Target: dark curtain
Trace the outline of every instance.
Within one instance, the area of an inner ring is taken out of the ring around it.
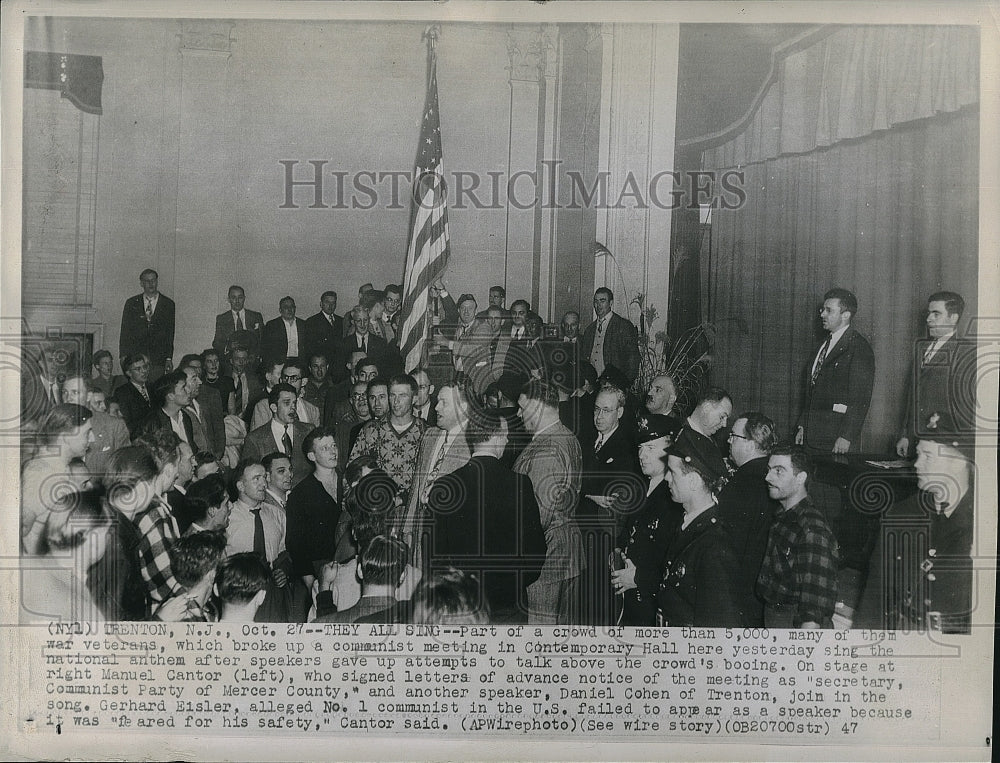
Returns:
[[[818,313],[824,291],[838,285],[856,293],[860,308],[852,324],[871,341],[877,365],[873,400],[861,441],[851,450],[888,453],[900,428],[915,340],[923,337],[927,295],[938,289],[958,290],[969,304],[960,331],[976,311],[978,264],[978,215],[979,111],[975,104],[796,155],[783,155],[744,165],[746,201],[739,210],[714,210],[712,250],[702,274],[711,298],[709,320],[719,323],[713,380],[731,390],[736,409],[757,409],[773,417],[784,434],[790,434],[800,408],[805,366],[811,362],[821,340]]]

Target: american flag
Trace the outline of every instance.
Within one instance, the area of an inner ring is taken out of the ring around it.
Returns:
[[[410,236],[406,258],[403,295],[400,346],[407,371],[420,365],[429,322],[427,307],[430,286],[444,271],[449,257],[449,237],[440,126],[436,72],[436,56],[431,45],[427,91],[414,173]]]

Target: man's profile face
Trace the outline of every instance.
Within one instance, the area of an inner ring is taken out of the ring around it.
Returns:
[[[676,400],[676,394],[672,384],[668,378],[661,376],[653,379],[646,397],[646,406],[650,413],[662,414],[667,415],[671,410],[673,405]]]
[[[332,315],[335,313],[338,300],[336,295],[327,295],[321,299],[321,311],[327,315]]]
[[[290,321],[294,319],[296,311],[296,306],[294,300],[286,299],[279,302],[279,311],[281,318],[285,321]]]
[[[110,378],[113,373],[113,361],[111,357],[103,355],[96,365],[99,373],[103,378]]]
[[[107,404],[106,393],[102,390],[94,390],[87,393],[87,404],[90,409],[94,411],[106,412],[108,407]]]
[[[714,434],[727,425],[729,419],[732,414],[732,403],[728,398],[724,398],[718,402],[705,402],[702,406],[706,431],[710,435]]]
[[[417,385],[417,392],[414,398],[414,407],[422,407],[427,404],[429,398],[433,391],[433,387],[427,374],[423,371],[419,371],[413,375]]]
[[[796,474],[791,463],[791,457],[787,455],[778,455],[769,457],[768,469],[765,479],[770,497],[775,500],[787,499],[796,493],[802,480],[802,473]]]
[[[928,303],[926,322],[930,336],[934,339],[945,336],[954,331],[959,319],[959,314],[949,314],[946,306],[946,302],[942,301],[934,301]]]
[[[291,424],[298,420],[296,405],[297,396],[293,392],[282,391],[279,395],[276,403],[272,403],[270,406],[275,418],[282,424]]]
[[[330,469],[334,469],[338,466],[339,456],[335,438],[330,436],[328,437],[319,438],[313,442],[313,448],[310,454],[312,460],[320,467]]]
[[[183,408],[190,404],[191,398],[188,388],[188,378],[186,375],[184,380],[178,382],[172,391],[173,402],[180,407]]]
[[[202,385],[201,362],[196,364],[192,363],[184,369],[187,376],[187,390],[190,398],[197,398]]]
[[[839,299],[835,298],[831,298],[824,301],[823,306],[820,311],[821,322],[824,329],[832,333],[849,324],[851,315],[849,311],[844,311]]]
[[[247,467],[237,485],[239,492],[248,498],[251,503],[260,503],[263,499],[265,495],[267,486],[267,480],[266,471],[262,465],[258,464],[253,464]]]
[[[733,423],[729,439],[730,455],[737,467],[741,466],[753,458],[756,453],[754,442],[748,438],[746,431],[747,418],[739,418]]]
[[[228,298],[232,310],[237,312],[243,310],[245,302],[245,291],[239,288],[229,289]]]

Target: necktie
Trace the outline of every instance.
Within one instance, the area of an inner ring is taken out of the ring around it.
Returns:
[[[491,367],[495,362],[496,353],[497,351],[499,338],[495,336],[490,345],[491,361]]]
[[[819,374],[825,361],[830,343],[830,337],[827,337],[819,353],[811,378],[811,384],[815,385]]]
[[[153,314],[153,308],[151,299],[147,298],[145,301],[145,312],[147,323],[151,321]]]
[[[931,360],[935,353],[937,345],[937,341],[932,342],[925,352],[923,359],[923,364],[927,364]]]
[[[151,401],[145,386],[139,387],[139,391],[147,404]]]
[[[284,451],[287,456],[291,457],[292,453],[292,442],[289,433],[288,429],[288,425],[285,425],[284,432],[282,439],[282,444]]]
[[[254,529],[253,552],[260,557],[262,561],[267,562],[267,558],[264,528],[261,513],[261,508],[250,509],[254,517]]]
[[[605,320],[602,318],[598,323],[598,335],[603,335],[603,333],[605,325]]]
[[[595,443],[594,451],[596,453],[600,450],[603,445],[604,439],[603,434],[599,434],[599,435]]]
[[[245,326],[242,314],[240,311],[235,314],[235,331],[241,331],[245,330]]]
[[[243,373],[237,375],[237,378],[235,388],[235,402],[241,413],[244,407],[243,402]]]

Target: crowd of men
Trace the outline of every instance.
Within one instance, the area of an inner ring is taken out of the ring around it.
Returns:
[[[690,410],[678,410],[675,382],[665,373],[639,388],[639,333],[603,287],[594,292],[594,318],[581,333],[581,315],[570,311],[549,331],[523,298],[506,305],[505,289],[493,286],[483,311],[472,293],[453,299],[441,280],[432,287],[435,327],[420,366],[406,370],[398,345],[402,288],[363,286],[347,316],[337,315],[338,293],[322,292],[318,312],[302,320],[291,297],[283,297],[273,320],[247,307],[243,287],[228,289],[229,310],[217,316],[212,347],[174,359],[174,302],[159,292],[155,270],[141,273],[142,293],[124,302],[118,376],[109,350],[94,353],[94,374],[77,369],[57,375],[53,356],[43,351],[23,376],[22,553],[55,559],[25,599],[25,608],[43,617],[83,613],[98,619],[234,620],[351,622],[418,621],[435,609],[431,591],[456,618],[507,623],[817,628],[854,624],[968,631],[971,605],[972,484],[967,400],[956,400],[956,380],[975,351],[955,334],[965,304],[951,291],[930,295],[927,313],[929,340],[915,361],[911,397],[897,447],[902,458],[915,451],[919,491],[895,512],[927,525],[927,558],[883,560],[878,542],[865,594],[846,601],[839,582],[842,563],[831,521],[846,508],[812,496],[816,459],[855,452],[872,395],[875,361],[870,344],[850,325],[859,308],[853,293],[831,288],[820,311],[825,337],[805,366],[805,407],[788,442],[759,410],[738,413],[728,392],[708,385]]]

